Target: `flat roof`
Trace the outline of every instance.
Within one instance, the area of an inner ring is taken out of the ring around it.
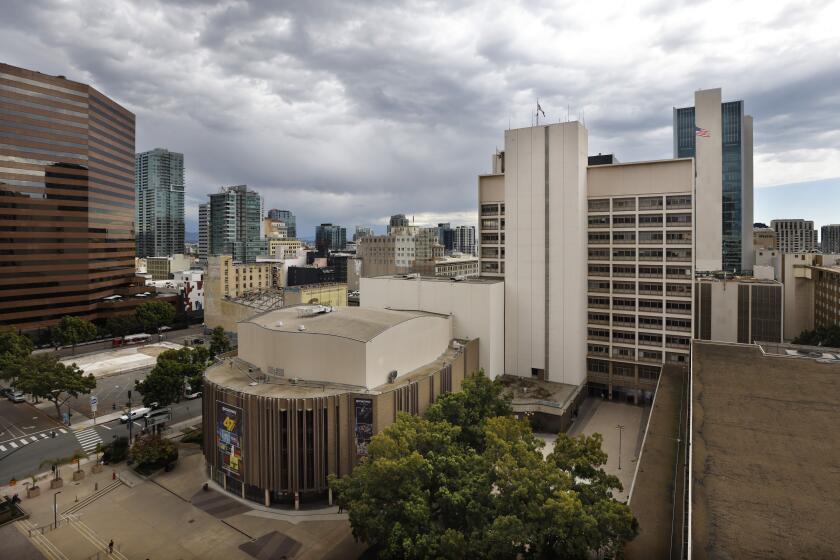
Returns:
[[[400,324],[417,318],[432,316],[448,319],[447,315],[418,311],[399,311],[354,307],[333,307],[314,305],[297,305],[268,311],[241,322],[254,324],[273,331],[301,334],[337,336],[363,342],[368,342],[388,329]],[[329,312],[321,312],[328,308]]]
[[[690,157],[685,157],[681,158],[673,158],[649,160],[622,162],[617,161],[613,163],[597,165],[587,165],[587,169],[606,169],[618,167],[643,165],[658,164],[667,164],[669,163],[690,161],[694,159]]]
[[[840,513],[840,501],[836,499],[840,485],[840,431],[836,428],[840,415],[840,364],[823,363],[809,358],[765,355],[758,346],[694,341],[692,383],[692,545],[694,558],[834,557],[838,551],[834,538]]]
[[[429,276],[409,277],[405,275],[384,275],[373,277],[373,279],[388,279],[393,280],[416,281],[420,280],[426,282],[430,281],[435,282],[455,284],[463,283],[472,284],[488,284],[503,283],[504,279],[500,278],[477,276],[470,276],[460,280],[456,280],[452,278],[446,277]]]

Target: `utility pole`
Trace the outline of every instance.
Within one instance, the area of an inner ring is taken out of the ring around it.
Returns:
[[[619,441],[618,464],[618,470],[621,470],[621,458],[622,438],[622,434],[623,430],[625,427],[624,426],[619,424],[615,427],[617,428],[619,432]]]
[[[61,491],[56,491],[54,495],[54,528],[57,528],[57,494],[61,493]]]
[[[132,439],[132,430],[133,422],[131,406],[131,390],[127,390],[128,398],[128,414],[127,412],[128,420],[128,429],[129,437],[128,442],[130,448]]]

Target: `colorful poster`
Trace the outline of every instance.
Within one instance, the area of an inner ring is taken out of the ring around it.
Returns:
[[[243,417],[241,409],[217,400],[217,423],[216,442],[219,455],[219,467],[224,470],[231,476],[241,480],[243,471],[242,454],[242,427]]]
[[[371,399],[355,399],[355,425],[356,447],[357,456],[361,457],[368,455],[367,447],[373,435],[373,403]]]

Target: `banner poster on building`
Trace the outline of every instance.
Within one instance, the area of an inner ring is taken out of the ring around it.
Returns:
[[[220,468],[226,471],[229,475],[241,480],[243,471],[242,454],[242,427],[243,417],[241,409],[217,400],[217,425],[216,440],[219,457]]]
[[[367,456],[368,452],[367,448],[373,434],[373,403],[371,399],[355,399],[355,424],[356,446],[356,452],[358,457]]]

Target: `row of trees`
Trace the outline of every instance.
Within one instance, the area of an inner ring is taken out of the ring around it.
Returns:
[[[160,327],[171,325],[175,319],[176,311],[171,304],[161,301],[150,301],[139,305],[131,315],[117,316],[107,319],[103,333],[91,322],[81,318],[72,316],[66,316],[51,330],[51,341],[56,345],[74,347],[78,344],[93,340],[107,333],[115,337],[124,337],[128,335],[142,332],[155,333]]]
[[[543,443],[533,433],[527,421],[515,419],[501,385],[479,374],[464,381],[462,392],[442,395],[423,417],[401,413],[395,423],[370,441],[367,458],[347,476],[329,479],[340,506],[348,510],[354,536],[370,544],[381,558],[554,558],[585,559],[599,553],[602,557],[619,556],[624,543],[637,535],[638,525],[628,506],[612,498],[613,491],[622,489],[618,479],[602,470],[608,456],[601,450],[601,434],[574,438],[560,433],[553,451],[545,457],[542,451]]]

